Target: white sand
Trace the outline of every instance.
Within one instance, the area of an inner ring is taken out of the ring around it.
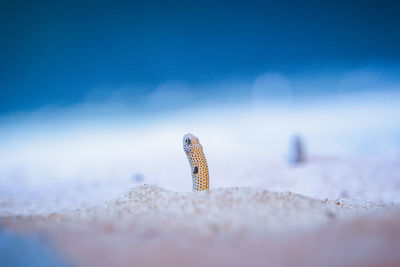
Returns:
[[[249,264],[262,265],[269,263],[279,265],[294,264],[307,265],[316,263],[329,265],[373,264],[382,263],[400,264],[400,256],[396,252],[400,247],[400,206],[369,202],[323,201],[291,193],[280,193],[248,188],[236,188],[222,189],[205,192],[172,192],[154,185],[143,185],[134,188],[116,199],[94,208],[82,210],[20,217],[11,216],[1,219],[4,225],[16,231],[35,232],[47,237],[70,261],[79,265],[92,266],[121,266],[135,264],[172,266],[190,264],[196,266],[245,266]]]

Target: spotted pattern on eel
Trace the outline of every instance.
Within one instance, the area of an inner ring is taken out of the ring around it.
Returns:
[[[183,137],[183,147],[186,154],[188,158],[190,167],[191,168],[193,187],[193,191],[198,191],[209,190],[209,175],[208,168],[205,156],[201,145],[198,138],[193,135],[189,133]]]

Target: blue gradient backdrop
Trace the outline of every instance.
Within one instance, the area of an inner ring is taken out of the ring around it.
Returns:
[[[144,95],[152,92],[157,85],[165,81],[183,81],[195,84],[227,79],[252,79],[261,73],[273,71],[290,75],[312,74],[316,72],[341,73],[354,68],[372,65],[381,71],[387,68],[392,76],[396,75],[400,60],[400,1],[143,1],[138,2],[128,1],[3,1],[0,5],[0,114],[37,109],[47,105],[63,106],[78,103],[85,100],[91,89],[101,87],[106,91],[116,87],[126,86],[131,94]]]

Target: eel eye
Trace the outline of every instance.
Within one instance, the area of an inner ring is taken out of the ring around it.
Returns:
[[[191,142],[190,138],[187,138],[186,140],[186,144],[190,145],[191,143]]]

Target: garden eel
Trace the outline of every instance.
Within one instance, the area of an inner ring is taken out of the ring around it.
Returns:
[[[198,138],[191,134],[186,134],[183,138],[183,147],[186,154],[188,158],[191,171],[192,175],[193,191],[198,191],[209,190],[209,175],[208,168],[205,156],[203,152],[203,149],[200,143]]]

